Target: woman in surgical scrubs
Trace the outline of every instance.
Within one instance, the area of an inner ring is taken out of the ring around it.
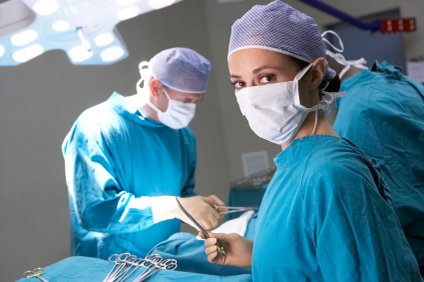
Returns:
[[[325,117],[324,110],[338,95],[339,82],[334,71],[328,67],[325,59],[325,48],[316,24],[310,17],[277,0],[267,5],[256,5],[233,24],[229,46],[228,63],[231,81],[235,88],[235,95],[241,111],[246,118],[252,130],[260,137],[281,146],[282,150],[275,158],[276,172],[268,187],[261,204],[254,243],[234,234],[212,234],[205,242],[205,250],[209,260],[216,263],[246,267],[251,266],[253,281],[421,281],[417,264],[400,226],[398,219],[391,205],[388,190],[377,171],[366,156],[349,142],[339,137]],[[226,254],[218,253],[219,246],[225,247]]]

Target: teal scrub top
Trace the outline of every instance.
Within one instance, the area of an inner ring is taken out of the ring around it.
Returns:
[[[175,219],[164,221],[154,224],[151,207],[148,202],[139,199],[143,196],[194,196],[194,177],[196,162],[196,142],[195,137],[189,128],[176,130],[144,117],[138,110],[129,105],[121,95],[114,93],[108,100],[85,111],[81,114],[66,137],[62,146],[65,164],[71,219],[71,247],[72,255],[106,258],[115,253],[129,252],[143,258],[153,246],[179,231],[180,221]]]
[[[252,267],[253,281],[394,281],[421,281],[417,263],[404,235],[395,212],[388,202],[390,198],[379,174],[363,154],[344,139],[332,136],[317,135],[294,140],[291,145],[275,158],[276,172],[268,186],[260,206],[257,222],[257,228],[253,250]]]
[[[334,127],[338,134],[352,142],[370,157],[375,160],[380,168],[384,179],[390,188],[393,201],[393,205],[397,212],[405,234],[420,265],[424,265],[424,85],[404,75],[395,67],[384,62],[382,63],[376,62],[370,70],[364,70],[342,82],[341,90],[346,91],[346,95],[340,99],[338,113],[334,123]]]

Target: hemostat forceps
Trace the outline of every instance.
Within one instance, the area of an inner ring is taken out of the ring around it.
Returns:
[[[198,229],[200,231],[204,234],[205,238],[209,238],[209,235],[207,231],[192,217],[192,215],[187,212],[178,199],[177,197],[176,200],[179,207],[183,212],[193,223]]]
[[[187,211],[182,205],[178,199],[177,197],[176,200],[179,207],[183,212],[193,223],[200,231],[204,234],[205,238],[209,238],[209,233],[194,219],[192,215],[190,215]],[[222,256],[226,256],[226,252],[223,246],[218,243],[217,246],[217,250],[218,254]]]
[[[214,208],[221,214],[227,214],[231,213],[242,212],[250,210],[252,210],[256,211],[260,208],[256,206],[240,207],[242,206],[224,206],[214,205]]]
[[[37,278],[41,281],[46,282],[48,282],[48,280],[40,276],[46,272],[44,268],[38,267],[31,270],[25,271],[23,274],[24,277],[27,278],[33,278],[33,277]]]

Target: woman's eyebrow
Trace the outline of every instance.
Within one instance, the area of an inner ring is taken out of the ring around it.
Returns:
[[[264,66],[261,66],[253,70],[252,73],[256,74],[257,73],[265,69],[273,69],[278,70],[279,68],[267,65],[262,65]]]
[[[255,74],[265,69],[270,69],[279,70],[279,68],[278,67],[268,66],[270,65],[265,65],[254,69],[252,72],[254,74]],[[231,78],[241,78],[241,76],[235,74],[231,74],[230,77]]]

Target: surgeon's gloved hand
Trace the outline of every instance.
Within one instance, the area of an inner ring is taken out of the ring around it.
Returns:
[[[177,197],[183,207],[204,229],[208,230],[213,228],[218,225],[222,217],[219,213],[214,207],[214,205],[224,205],[224,202],[220,200],[217,196],[213,195],[207,196],[195,196],[183,198],[181,197]],[[175,217],[197,229],[195,225],[190,218],[188,218],[182,210],[178,209]]]
[[[220,264],[236,266],[241,267],[251,267],[252,256],[253,242],[244,238],[238,234],[234,233],[229,234],[219,233],[209,233],[210,237],[206,239],[203,234],[199,231],[199,236],[205,239],[205,252],[208,258],[208,261],[213,263]],[[225,251],[225,255],[224,255],[218,251],[218,248],[223,248]]]

